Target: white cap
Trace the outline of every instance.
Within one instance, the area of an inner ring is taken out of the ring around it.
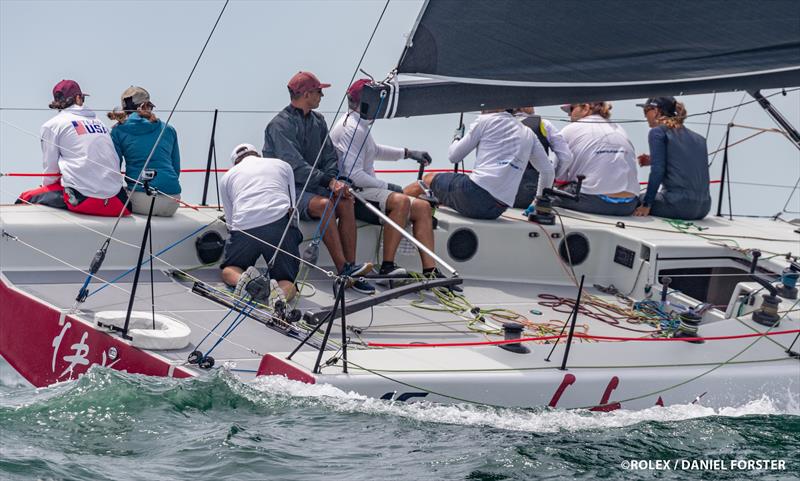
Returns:
[[[245,157],[249,155],[255,155],[260,157],[259,151],[251,144],[243,143],[236,146],[233,150],[231,154],[231,162],[235,165],[239,161]]]

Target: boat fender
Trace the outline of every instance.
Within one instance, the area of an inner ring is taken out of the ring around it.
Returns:
[[[153,316],[151,312],[139,311],[131,311],[128,334],[131,338],[132,346],[142,349],[165,350],[184,349],[189,343],[189,337],[192,331],[186,324],[163,314],[157,313]],[[111,326],[121,329],[125,326],[126,311],[101,311],[94,314],[94,319],[97,324],[103,326]]]

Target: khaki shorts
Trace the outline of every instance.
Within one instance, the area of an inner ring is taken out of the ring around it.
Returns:
[[[174,195],[167,197],[163,195],[156,195],[153,213],[154,216],[164,216],[166,217],[173,216],[179,207],[178,203],[170,197],[180,198],[180,195]],[[130,197],[132,213],[148,215],[151,201],[151,197],[144,192],[136,191]]]
[[[364,188],[360,193],[364,199],[377,204],[382,212],[387,213],[387,202],[389,197],[392,193],[392,191],[387,189],[377,188]]]

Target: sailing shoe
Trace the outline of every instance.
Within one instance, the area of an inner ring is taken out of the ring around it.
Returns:
[[[430,279],[442,279],[447,278],[437,269],[439,268],[435,268],[430,272],[425,275]],[[453,285],[448,287],[449,290],[453,292],[459,293],[463,292],[463,288],[459,285]]]
[[[358,292],[366,294],[375,294],[375,288],[368,282],[357,277],[372,271],[372,263],[367,262],[360,264],[355,264],[346,263],[343,268],[340,274],[349,278],[347,285],[347,287],[351,287]]]
[[[371,272],[373,268],[373,264],[369,262],[357,264],[346,263],[343,268],[340,274],[347,276],[354,277],[361,276],[367,274]]]
[[[248,296],[248,291],[247,293],[246,287],[251,281],[261,276],[260,272],[254,265],[245,270],[242,274],[237,283],[234,289],[233,294],[234,298],[238,300],[243,300],[243,296]]]
[[[397,284],[398,282],[386,278],[392,277],[403,278],[409,277],[406,269],[392,263],[382,265],[379,271],[379,276],[385,278],[375,282],[379,285],[384,286],[391,286]],[[400,282],[405,279],[399,279]]]
[[[373,286],[363,278],[354,278],[351,287],[352,289],[358,292],[369,295],[375,294],[376,290],[374,286]]]

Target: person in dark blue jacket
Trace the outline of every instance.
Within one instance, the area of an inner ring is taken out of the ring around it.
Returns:
[[[122,107],[108,114],[109,118],[118,122],[111,129],[111,136],[118,155],[125,163],[125,174],[130,192],[131,208],[134,213],[148,214],[151,200],[144,191],[144,186],[135,182],[140,176],[142,170],[147,162],[146,170],[156,170],[156,176],[149,184],[158,191],[154,207],[153,214],[159,216],[172,216],[177,209],[181,191],[179,180],[180,168],[180,156],[176,130],[155,117],[149,93],[144,88],[132,86],[122,93]],[[158,140],[157,148],[152,149]],[[152,157],[147,161],[152,151]]]
[[[711,205],[709,186],[708,157],[706,139],[685,127],[683,123],[687,115],[685,107],[673,97],[656,97],[636,106],[643,107],[645,116],[651,129],[648,135],[650,154],[643,154],[639,156],[640,167],[650,165],[651,169],[646,192],[640,199],[640,205],[634,212],[634,216],[646,216],[651,215],[673,219],[694,220],[704,218],[709,212]]]

